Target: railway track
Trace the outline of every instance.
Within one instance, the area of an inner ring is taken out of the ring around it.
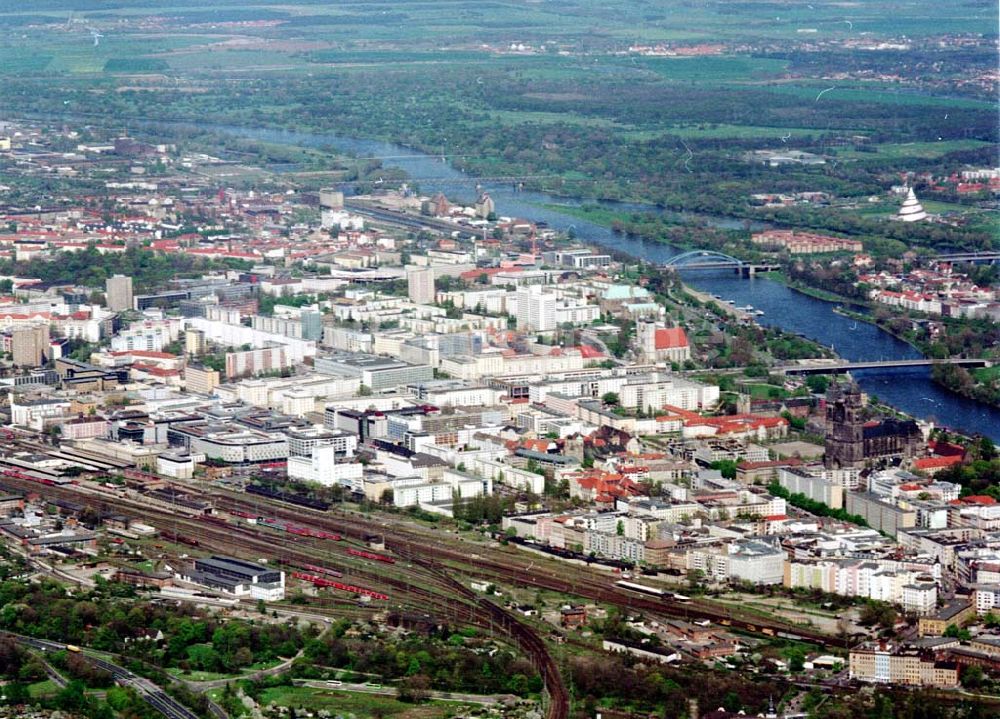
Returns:
[[[490,617],[490,623],[499,625],[505,633],[514,638],[518,644],[529,657],[542,678],[549,697],[549,704],[546,715],[548,719],[567,719],[569,712],[569,693],[555,663],[545,643],[534,630],[486,598],[478,595],[453,577],[437,563],[429,559],[412,557],[411,561],[427,568],[435,574],[457,594],[475,603],[486,614]]]
[[[584,597],[595,601],[666,617],[716,621],[732,628],[754,633],[800,639],[831,647],[843,647],[842,642],[812,629],[756,615],[742,615],[737,611],[721,608],[703,600],[683,603],[637,595],[608,584],[608,577],[592,570],[562,564],[556,573],[533,568],[542,560],[533,560],[524,565],[524,558],[513,558],[498,554],[492,558],[461,551],[443,543],[433,532],[418,532],[388,525],[376,528],[384,535],[387,548],[399,555],[410,557],[432,555],[439,561],[453,562],[467,573],[489,579]],[[360,521],[341,512],[334,514],[269,502],[266,511],[280,518],[315,525],[321,529],[338,532],[347,537],[362,539],[373,531],[372,523]],[[238,493],[211,494],[219,507],[245,510],[247,503]]]
[[[708,619],[746,632],[800,639],[829,647],[842,647],[842,642],[810,628],[725,608],[700,600],[683,604],[634,594],[608,584],[608,577],[592,570],[562,564],[557,567],[535,557],[527,565],[524,558],[498,553],[491,557],[476,555],[455,548],[434,531],[422,531],[357,519],[344,512],[328,512],[290,505],[264,497],[246,495],[228,490],[214,489],[201,495],[213,501],[219,510],[257,513],[362,541],[374,531],[384,535],[387,547],[401,556],[425,556],[431,553],[437,560],[451,562],[465,573],[489,580],[554,591],[664,617],[687,619]],[[119,509],[125,506],[147,519],[149,507],[133,499],[104,495],[107,507]],[[79,501],[80,494],[93,496],[79,487],[47,487],[47,493],[70,496]],[[39,491],[38,485],[13,479],[8,482]],[[266,557],[274,553],[275,545],[260,547]],[[286,557],[290,551],[286,545],[280,549]],[[154,524],[162,525],[162,519],[151,518]],[[162,507],[157,509],[161,513],[175,508]]]
[[[226,553],[274,557],[287,564],[322,564],[377,584],[410,608],[441,614],[450,621],[482,627],[508,636],[531,660],[542,677],[549,699],[546,719],[566,719],[569,709],[569,694],[543,639],[533,629],[455,579],[455,571],[494,581],[554,591],[657,616],[715,620],[734,629],[807,640],[827,646],[841,646],[829,637],[806,628],[762,617],[742,618],[736,613],[703,603],[682,604],[633,594],[608,583],[609,577],[593,570],[562,564],[556,567],[553,560],[534,558],[525,565],[526,558],[501,552],[486,557],[456,547],[435,532],[376,523],[339,512],[325,512],[222,489],[202,494],[223,512],[253,512],[293,523],[299,526],[342,535],[345,539],[362,542],[374,532],[384,536],[386,549],[405,561],[373,571],[345,553],[331,561],[335,546],[350,546],[310,537],[288,537],[286,542],[276,542],[273,534],[233,522],[226,524],[205,521],[175,508],[155,506],[135,498],[106,495],[85,486],[40,486],[30,481],[4,478],[4,483],[55,497],[68,498],[103,509],[124,511],[161,528],[178,532],[181,528],[206,548]]]
[[[417,608],[426,606],[443,614],[449,621],[477,626],[506,636],[530,658],[542,677],[549,700],[546,719],[567,719],[569,707],[569,695],[556,666],[543,640],[534,630],[511,615],[506,610],[479,596],[452,576],[438,564],[422,558],[420,547],[410,547],[411,551],[399,556],[409,558],[409,564],[421,569],[420,583],[363,570],[348,570],[359,576],[367,576],[402,592],[409,598],[418,600]],[[203,546],[228,551],[238,549],[242,553],[274,554],[275,545],[271,539],[245,527],[208,522],[187,516],[168,515],[164,510],[147,506],[128,498],[112,498],[84,491],[79,487],[57,487],[45,486],[45,493],[53,496],[72,497],[77,501],[88,502],[100,508],[115,506],[157,526],[172,527],[175,533],[182,527]],[[281,553],[286,561],[315,563],[323,560],[323,552],[307,551],[301,545],[306,543],[298,540],[295,548],[283,547]],[[15,484],[38,492],[38,486],[27,480],[15,480]],[[396,563],[392,571],[399,572],[401,568]],[[311,542],[322,541],[310,538]]]

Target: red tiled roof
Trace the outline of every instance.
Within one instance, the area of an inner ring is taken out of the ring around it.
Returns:
[[[959,445],[953,443],[931,440],[927,445],[935,455],[942,456],[950,456],[955,455],[960,456],[964,456],[966,452],[965,448]]]
[[[915,460],[913,465],[915,469],[922,470],[943,468],[953,466],[961,463],[963,459],[962,456],[951,455],[947,456],[941,456],[922,458]]]
[[[656,350],[686,347],[689,343],[683,328],[676,327],[670,328],[661,328],[656,330],[654,340]]]
[[[994,498],[984,495],[971,495],[956,501],[962,503],[969,504],[990,505],[994,505],[998,503]]]
[[[583,359],[590,359],[603,358],[605,355],[595,348],[588,345],[581,345],[577,347],[580,352]]]

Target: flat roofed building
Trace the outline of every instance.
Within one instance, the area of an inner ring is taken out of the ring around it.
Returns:
[[[132,278],[124,275],[116,274],[106,280],[106,299],[108,307],[111,311],[119,312],[133,309],[133,285]]]
[[[288,439],[289,457],[312,457],[314,448],[328,446],[333,448],[334,454],[338,457],[346,457],[353,456],[358,444],[358,435],[344,430],[318,427],[309,427],[307,428],[291,428],[284,432]]]
[[[428,365],[411,364],[394,358],[368,354],[338,353],[315,358],[315,370],[321,374],[359,378],[362,384],[375,392],[399,388],[433,379],[433,369]]]
[[[874,494],[866,492],[847,492],[846,509],[848,513],[862,516],[871,527],[894,537],[902,530],[915,527],[916,523],[916,514],[914,510],[901,507],[885,501],[880,497]]]
[[[213,393],[220,383],[220,373],[216,370],[197,364],[190,364],[185,367],[184,372],[185,388],[187,392],[198,394],[209,395]]]
[[[187,570],[180,575],[180,579],[215,589],[239,597],[249,596],[252,600],[277,601],[284,598],[285,590],[285,577],[284,572],[243,560],[214,555],[209,557],[196,559],[193,568]]]

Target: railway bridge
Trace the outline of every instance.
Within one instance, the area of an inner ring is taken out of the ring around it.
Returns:
[[[878,361],[836,362],[789,365],[772,368],[774,372],[787,375],[836,374],[842,374],[854,371],[918,367],[931,367],[935,365],[952,365],[966,367],[990,367],[993,363],[987,359],[964,358],[932,359],[918,359]]]

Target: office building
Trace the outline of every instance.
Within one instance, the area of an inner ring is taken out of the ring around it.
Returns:
[[[325,486],[341,485],[353,491],[363,490],[363,464],[345,461],[338,461],[336,448],[332,446],[315,446],[308,457],[297,456],[288,458],[287,471],[290,479],[319,484]]]
[[[358,445],[358,436],[348,431],[317,427],[307,428],[290,428],[285,433],[288,439],[289,457],[312,457],[314,448],[323,447],[333,447],[333,454],[331,458],[342,459],[346,457],[352,457]]]
[[[427,365],[410,364],[393,358],[357,353],[338,353],[322,357],[317,357],[315,361],[316,372],[320,374],[360,379],[362,385],[375,392],[402,388],[407,385],[427,381],[433,379],[433,369]]]
[[[323,330],[322,315],[320,311],[316,310],[303,310],[300,314],[302,339],[307,340],[319,341],[323,339]]]
[[[106,280],[106,298],[108,308],[117,312],[129,310],[133,309],[133,283],[131,277],[117,274]]]
[[[286,460],[288,456],[288,442],[285,436],[277,432],[267,432],[250,429],[237,425],[220,424],[212,425],[201,422],[172,424],[167,431],[168,442],[172,447],[181,448],[193,454],[203,454],[207,459],[230,464],[251,464]]]

